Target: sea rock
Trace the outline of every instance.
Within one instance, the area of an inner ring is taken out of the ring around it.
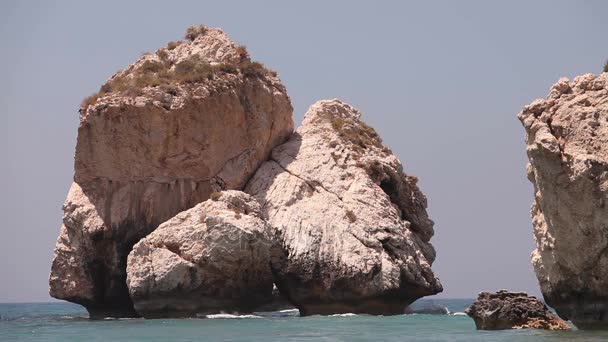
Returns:
[[[539,301],[538,299],[523,292],[510,292],[505,290],[501,290],[495,293],[485,292],[481,292],[475,302],[465,310],[465,313],[474,320],[478,330],[497,330],[530,328],[552,330],[571,330],[570,326],[564,321],[549,311],[545,304]]]
[[[608,224],[608,210],[606,204],[608,196],[608,72],[597,76],[589,74],[577,77],[573,80],[561,79],[552,87],[547,98],[543,100],[536,100],[522,110],[518,116],[526,131],[527,152],[529,160],[528,177],[534,186],[535,194],[531,212],[537,249],[532,254],[532,261],[546,302],[555,309],[562,318],[570,320],[579,328],[608,328]]]
[[[399,159],[383,144],[375,131],[361,120],[359,111],[344,102],[335,99],[320,101],[310,107],[301,126],[289,141],[273,150],[269,161],[261,166],[244,189],[262,202],[262,210],[269,223],[280,231],[285,252],[281,258],[271,260],[278,289],[300,310],[300,315],[349,313],[388,314],[402,314],[406,306],[420,297],[442,292],[441,284],[430,269],[436,253],[429,241],[433,234],[433,223],[426,214],[427,201],[416,185],[417,179],[404,173]]]
[[[101,87],[99,94],[87,99],[81,108],[75,159],[74,181],[64,206],[63,224],[57,243],[50,278],[50,295],[84,305],[92,317],[136,317],[126,284],[126,271],[127,256],[135,243],[150,233],[163,222],[209,198],[211,192],[229,189],[241,189],[260,164],[267,159],[272,148],[284,142],[293,132],[292,107],[285,89],[275,74],[251,60],[245,49],[237,46],[220,29],[202,29],[192,42],[172,43],[153,54],[146,54],[133,64],[115,75]]]
[[[225,312],[249,313],[260,305],[272,301],[273,279],[269,265],[275,230],[263,220],[260,206],[254,198],[242,192],[233,190],[213,194],[211,199],[177,215],[159,226],[156,230],[136,244],[128,257],[127,270],[127,283],[136,311],[145,318],[170,317],[188,317]]]

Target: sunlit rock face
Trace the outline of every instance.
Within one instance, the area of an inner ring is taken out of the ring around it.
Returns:
[[[74,181],[64,205],[63,225],[57,242],[50,278],[50,295],[84,305],[92,317],[123,317],[136,316],[126,283],[127,256],[135,243],[150,233],[163,222],[209,198],[211,192],[229,189],[241,189],[274,147],[284,142],[293,132],[292,107],[285,89],[274,73],[251,61],[246,51],[234,43],[220,29],[207,29],[191,41],[163,48],[154,54],[147,54],[111,78],[102,88],[101,92],[82,106],[75,157]]]
[[[518,116],[526,131],[527,154],[529,158],[528,177],[534,185],[535,194],[531,212],[537,248],[532,255],[532,261],[546,302],[554,308],[562,318],[570,320],[581,329],[608,328],[608,225],[608,210],[606,204],[608,192],[608,72],[597,76],[589,74],[577,77],[573,80],[561,79],[552,87],[546,99],[536,101],[525,107]]]
[[[257,198],[262,205],[262,210],[269,223],[280,231],[284,253],[283,257],[272,261],[272,267],[277,287],[300,311],[301,315],[347,313],[402,314],[406,306],[420,297],[442,292],[441,284],[430,269],[436,253],[429,241],[433,234],[433,224],[426,212],[427,201],[416,185],[417,179],[404,173],[401,163],[381,141],[375,131],[361,120],[359,111],[340,100],[322,100],[310,107],[301,126],[289,141],[273,150],[269,161],[262,164],[244,190]]]

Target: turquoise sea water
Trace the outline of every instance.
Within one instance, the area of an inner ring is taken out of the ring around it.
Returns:
[[[608,332],[586,332],[580,331],[558,332],[531,330],[477,331],[472,320],[461,312],[473,301],[469,299],[424,299],[414,304],[418,307],[431,304],[447,306],[451,315],[428,315],[422,314],[382,317],[359,315],[347,315],[299,317],[296,310],[240,316],[220,315],[205,319],[159,319],[155,320],[133,319],[111,319],[96,321],[88,321],[86,312],[82,307],[67,303],[0,304],[0,341],[241,341],[245,342],[266,341],[510,341],[608,341]]]

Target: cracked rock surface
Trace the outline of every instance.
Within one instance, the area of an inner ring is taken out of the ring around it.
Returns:
[[[534,186],[535,194],[531,212],[537,248],[532,254],[532,261],[546,302],[555,309],[562,318],[571,320],[578,328],[608,328],[608,208],[606,203],[608,194],[608,72],[597,76],[589,74],[577,77],[573,80],[561,79],[552,87],[547,99],[535,101],[523,109],[518,116],[526,131],[527,152],[529,160],[528,177]]]
[[[139,314],[147,318],[170,317],[187,317],[224,312],[248,313],[261,304],[269,302],[273,299],[273,280],[269,265],[273,247],[274,231],[262,218],[260,205],[254,198],[240,191],[226,191],[214,194],[212,198],[186,211],[182,212],[162,224],[152,233],[137,243],[128,257],[127,272],[127,283],[135,309]]]
[[[429,241],[433,234],[433,224],[426,212],[427,201],[416,185],[417,179],[404,173],[400,162],[382,142],[374,130],[361,121],[359,111],[340,100],[323,100],[312,105],[306,114],[302,125],[288,142],[273,149],[270,160],[261,165],[244,190],[258,199],[262,205],[262,211],[269,223],[280,231],[284,254],[271,261],[277,287],[300,311],[301,315],[347,313],[402,314],[406,306],[420,297],[442,292],[441,284],[430,269],[436,253]]]
[[[108,84],[115,84],[118,90],[103,94],[92,103],[81,108],[80,122],[76,149],[74,182],[65,202],[63,224],[56,246],[50,277],[50,293],[53,297],[79,303],[86,307],[92,318],[136,316],[126,285],[126,268],[127,256],[133,245],[165,221],[207,199],[212,192],[228,189],[241,189],[260,164],[267,159],[272,148],[284,142],[293,132],[292,107],[285,89],[274,73],[264,69],[246,72],[240,71],[240,63],[250,63],[248,54],[240,50],[220,29],[210,29],[190,43],[183,43],[173,49],[163,48],[161,53],[144,55],[137,61],[111,78]],[[221,65],[201,79],[193,79],[168,86],[149,85],[142,88],[121,90],[119,85],[133,79],[143,69],[164,63],[172,67],[194,55],[209,65]]]
[[[549,311],[546,305],[533,296],[530,296],[523,292],[510,292],[505,290],[501,290],[495,293],[483,292],[479,294],[477,300],[464,312],[474,320],[478,330],[496,330],[529,328],[551,330],[571,330],[570,326],[564,321]]]

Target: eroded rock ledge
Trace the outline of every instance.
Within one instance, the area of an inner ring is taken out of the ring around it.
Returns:
[[[518,116],[526,131],[527,154],[529,158],[528,177],[534,185],[535,195],[532,207],[532,218],[537,247],[531,258],[546,302],[553,307],[562,318],[570,320],[579,328],[608,328],[608,224],[608,211],[606,205],[608,193],[608,72],[597,76],[589,74],[577,77],[573,80],[561,79],[552,87],[547,99],[537,100],[525,107]]]
[[[306,114],[302,125],[288,142],[274,149],[268,162],[264,163],[249,182],[244,190],[262,202],[262,210],[269,223],[280,231],[285,252],[282,259],[273,260],[272,266],[277,286],[300,311],[301,315],[346,313],[391,314],[402,314],[406,306],[420,297],[438,293],[443,289],[430,268],[436,254],[429,241],[433,233],[433,223],[426,214],[426,199],[416,185],[416,178],[403,173],[401,163],[381,141],[375,131],[360,120],[360,112],[340,100],[323,100],[312,105]]]
[[[564,321],[549,311],[545,304],[539,301],[538,299],[523,292],[510,292],[505,290],[501,290],[495,293],[485,292],[479,293],[477,300],[464,312],[474,320],[478,330],[491,330],[520,329],[527,328],[553,330],[571,330],[570,326]]]

